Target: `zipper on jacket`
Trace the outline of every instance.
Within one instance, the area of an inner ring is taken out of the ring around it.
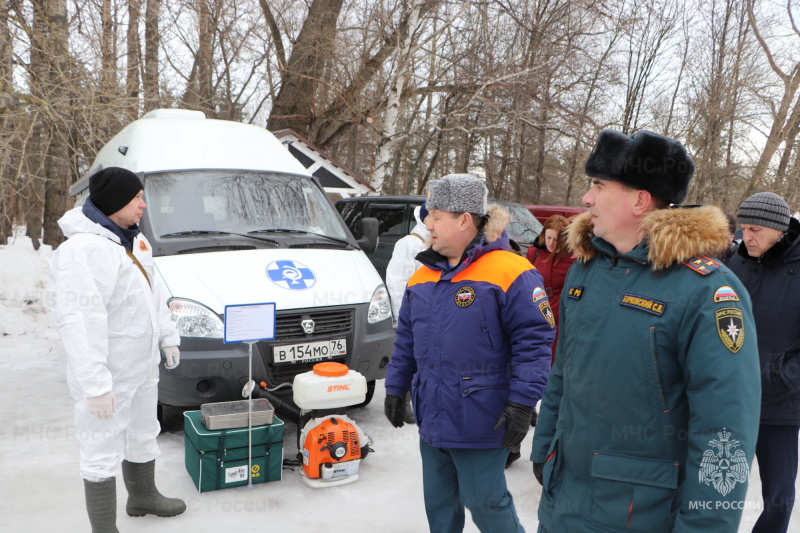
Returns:
[[[655,385],[661,402],[662,412],[668,412],[668,407],[667,407],[661,383],[657,362],[655,336],[655,327],[650,327],[649,330],[650,357],[655,381]]]

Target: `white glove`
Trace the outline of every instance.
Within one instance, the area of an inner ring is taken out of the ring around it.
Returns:
[[[113,392],[110,391],[100,396],[87,398],[87,407],[90,413],[97,418],[103,420],[108,420],[112,418],[115,412],[115,398]]]
[[[165,354],[165,359],[164,367],[167,369],[174,369],[179,365],[180,361],[180,352],[178,346],[170,346],[162,348]]]

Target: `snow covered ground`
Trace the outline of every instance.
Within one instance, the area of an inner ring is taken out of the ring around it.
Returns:
[[[73,436],[72,405],[66,385],[65,354],[50,322],[47,303],[47,263],[52,253],[48,246],[34,252],[28,238],[17,236],[12,244],[0,247],[0,373],[3,377],[0,393],[0,532],[81,532],[90,530],[84,507],[83,486],[78,473],[78,445]],[[164,431],[159,438],[162,454],[157,463],[157,483],[164,494],[184,498],[188,508],[185,514],[172,518],[143,517],[134,519],[125,515],[125,488],[118,477],[118,529],[123,533],[135,532],[214,531],[258,532],[268,531],[299,532],[333,530],[357,532],[410,533],[427,531],[421,488],[421,471],[416,426],[394,429],[382,417],[383,382],[379,382],[372,404],[349,414],[373,440],[373,452],[361,464],[359,480],[349,485],[313,490],[302,482],[298,471],[284,469],[282,481],[198,494],[184,466],[183,434],[181,428]],[[536,532],[540,487],[533,478],[528,460],[532,438],[525,438],[521,459],[505,472],[522,522],[528,532]],[[761,511],[759,473],[754,465],[740,532],[749,532]],[[292,424],[287,424],[284,440],[285,456],[294,458],[296,433]],[[800,531],[800,513],[795,512],[789,531]],[[469,519],[465,531],[478,531]]]

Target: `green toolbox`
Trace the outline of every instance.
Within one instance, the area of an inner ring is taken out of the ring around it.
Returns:
[[[199,491],[203,492],[248,485],[248,428],[208,430],[202,420],[201,411],[185,411],[184,417],[185,465],[187,470]],[[280,480],[282,476],[283,448],[283,434],[284,424],[278,417],[274,417],[272,424],[252,426],[252,465],[250,474],[253,484]]]

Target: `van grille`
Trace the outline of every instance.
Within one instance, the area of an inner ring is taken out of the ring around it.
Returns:
[[[268,379],[271,385],[292,382],[295,376],[311,370],[313,366],[321,361],[276,364],[272,363],[273,346],[295,342],[301,343],[336,338],[346,338],[348,354],[354,349],[352,335],[355,311],[351,308],[332,308],[332,309],[310,312],[303,312],[291,311],[278,313],[276,319],[276,339],[268,341],[258,342],[269,375]],[[301,322],[307,319],[311,319],[315,322],[314,333],[308,335],[304,333]],[[323,360],[347,364],[348,355],[340,355]]]
[[[335,309],[328,311],[321,311],[306,313],[279,314],[276,318],[276,341],[281,343],[292,339],[305,340],[311,340],[315,337],[349,334],[353,328],[353,309]],[[314,334],[308,335],[304,333],[301,322],[309,318],[315,322]]]

